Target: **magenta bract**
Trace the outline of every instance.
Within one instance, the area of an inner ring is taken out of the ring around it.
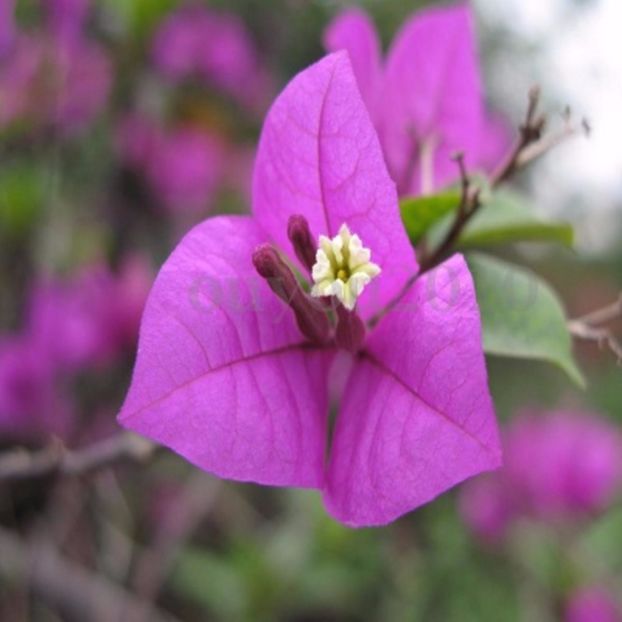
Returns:
[[[42,280],[33,287],[29,305],[26,331],[37,348],[41,357],[47,360],[61,373],[82,371],[87,368],[109,362],[125,349],[133,346],[137,339],[139,321],[152,279],[149,267],[141,257],[129,257],[122,266],[118,275],[113,274],[102,264],[87,266],[69,280],[50,279]]]
[[[220,138],[201,129],[190,126],[182,126],[170,129],[159,127],[147,118],[132,115],[124,119],[119,125],[117,133],[117,147],[121,158],[130,168],[141,173],[152,193],[166,209],[174,213],[205,214],[211,208],[216,194],[221,188],[225,180],[224,164],[229,155],[229,150]]]
[[[24,441],[31,440],[40,441],[51,435],[66,437],[71,428],[73,412],[70,405],[59,391],[55,383],[55,370],[53,364],[40,349],[38,344],[27,336],[0,337],[0,440]]]
[[[64,389],[68,379],[118,359],[121,354],[129,352],[137,343],[139,324],[152,277],[149,265],[141,256],[127,256],[115,275],[103,264],[94,264],[86,267],[69,279],[42,278],[33,285],[27,309],[25,324],[20,333],[0,337],[0,437],[41,441],[51,435],[60,436],[66,440],[73,431],[73,410]]]
[[[330,51],[346,49],[350,54],[360,90],[378,131],[388,167],[401,195],[430,193],[458,179],[458,170],[451,157],[457,151],[463,151],[469,168],[493,169],[509,145],[508,130],[500,118],[488,116],[484,109],[471,10],[465,3],[448,8],[424,10],[410,18],[396,34],[383,64],[378,36],[369,17],[361,9],[347,9],[327,27],[324,38],[325,47]]]
[[[585,413],[559,411],[547,413],[526,412],[519,415],[508,427],[505,437],[505,467],[497,472],[472,481],[464,488],[461,503],[464,518],[476,533],[486,538],[500,536],[514,518],[524,515],[550,522],[555,522],[592,515],[604,511],[622,490],[622,434],[615,426],[602,417]]]
[[[328,510],[336,519],[353,526],[386,524],[466,478],[500,464],[500,451],[481,343],[480,319],[471,278],[464,260],[459,255],[419,279],[369,333],[361,350],[352,357],[341,351],[334,377],[332,364],[337,348],[314,346],[303,337],[290,310],[258,274],[251,260],[255,249],[266,242],[275,245],[304,273],[289,244],[288,221],[295,213],[307,220],[313,238],[335,235],[343,223],[359,235],[383,272],[362,293],[356,310],[367,321],[396,297],[419,268],[399,216],[395,187],[387,172],[377,136],[360,95],[347,53],[334,53],[296,76],[276,100],[265,121],[255,165],[252,217],[215,217],[199,225],[185,237],[162,268],[146,305],[132,384],[119,418],[122,425],[168,446],[203,469],[222,477],[274,485],[310,487],[322,490]],[[328,444],[329,397],[339,397],[338,414],[330,448]]]
[[[259,60],[259,56],[253,41],[242,21],[234,14],[215,11],[199,6],[192,6],[179,9],[168,16],[160,26],[154,37],[152,54],[155,65],[169,80],[178,81],[190,78],[199,79],[214,88],[224,91],[244,105],[253,107],[264,100],[269,81],[266,73]]]
[[[98,115],[105,105],[112,82],[112,65],[102,47],[87,38],[81,31],[88,4],[80,0],[55,0],[47,5],[47,20],[38,32],[15,32],[15,28],[7,23],[0,26],[0,121],[2,125],[24,120],[38,124],[55,126],[67,134],[82,129]],[[9,1],[9,7],[0,9],[0,21],[6,19],[4,13],[12,9]]]

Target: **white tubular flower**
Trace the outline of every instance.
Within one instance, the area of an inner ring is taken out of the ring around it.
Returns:
[[[380,267],[370,261],[371,253],[369,249],[364,247],[358,235],[351,233],[347,225],[343,224],[339,230],[338,235],[331,239],[323,235],[319,236],[319,247],[316,253],[316,262],[312,268],[312,276],[314,284],[310,294],[315,297],[334,296],[350,311],[354,309],[358,297],[369,282],[382,271]]]

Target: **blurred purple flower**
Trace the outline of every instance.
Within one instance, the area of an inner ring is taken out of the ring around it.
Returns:
[[[463,493],[460,498],[460,511],[467,525],[483,540],[494,542],[504,536],[508,527],[515,516],[515,508],[511,490],[508,490],[502,478],[498,477],[496,472],[492,474],[485,474],[466,484]]]
[[[31,91],[36,81],[39,70],[42,53],[40,44],[26,35],[19,34],[13,42],[9,52],[0,58],[0,100],[2,104],[0,108],[0,127],[9,124],[21,118],[29,118],[35,115],[34,104],[31,97]]]
[[[605,510],[622,488],[622,435],[618,429],[602,417],[581,413],[560,411],[545,414],[523,413],[510,424],[505,435],[505,467],[497,473],[477,479],[465,486],[461,501],[461,509],[467,523],[480,535],[495,537],[514,516],[525,515],[552,522],[593,514]]]
[[[523,501],[527,510],[537,516],[553,520],[569,515],[598,512],[604,510],[611,502],[615,494],[619,493],[622,475],[622,438],[618,429],[602,417],[572,412],[559,411],[546,414],[526,413],[514,421],[508,432],[506,447],[507,451],[506,470],[509,483]]]
[[[464,151],[468,166],[489,170],[495,167],[509,145],[509,133],[504,123],[497,117],[489,118],[484,109],[471,12],[467,4],[459,4],[448,8],[423,10],[406,22],[394,39],[383,66],[378,35],[369,17],[360,8],[348,9],[334,19],[325,32],[324,41],[327,51],[346,49],[350,54],[361,93],[379,133],[388,167],[401,195],[429,193],[456,180],[459,172],[451,157],[455,151]]]
[[[0,123],[4,125],[22,120],[57,127],[69,133],[79,130],[93,120],[101,111],[105,105],[112,80],[112,68],[108,58],[100,46],[79,35],[79,27],[83,18],[74,15],[69,21],[69,3],[50,3],[50,22],[40,32],[18,33],[6,54],[0,56],[0,98],[3,104],[0,110]]]
[[[136,116],[127,118],[120,124],[117,134],[117,145],[122,159],[132,168],[142,173],[153,194],[165,207],[174,212],[206,213],[209,209],[216,193],[219,189],[225,176],[227,151],[221,140],[200,129],[187,126],[166,130],[158,127],[146,119]]]
[[[117,351],[133,349],[137,343],[140,323],[147,298],[154,279],[152,268],[146,258],[137,254],[126,256],[114,280],[109,305],[107,322],[110,339]]]
[[[41,440],[50,435],[57,435],[66,440],[73,429],[72,409],[63,394],[63,385],[70,376],[111,361],[121,353],[136,345],[140,318],[152,279],[148,264],[140,256],[130,256],[121,266],[118,275],[114,275],[104,266],[99,264],[88,267],[69,280],[43,280],[33,287],[26,324],[20,334],[0,339],[0,439],[23,440]]]
[[[47,14],[47,22],[48,28],[53,35],[64,41],[72,41],[82,37],[83,29],[90,6],[90,0],[46,0],[44,3]]]
[[[14,41],[15,35],[14,4],[14,0],[0,0],[0,60],[11,48]]]
[[[45,62],[51,63],[53,68],[53,84],[50,91],[49,116],[51,122],[69,132],[81,129],[93,120],[103,109],[106,103],[112,80],[112,70],[109,60],[100,47],[84,40],[60,40],[52,40]]]
[[[40,440],[49,435],[55,435],[65,438],[71,428],[72,410],[69,404],[61,394],[57,385],[53,366],[35,342],[27,336],[15,336],[0,338],[0,440],[9,439],[13,441]]]
[[[566,622],[622,622],[622,616],[618,604],[606,590],[597,586],[585,587],[578,590],[572,595],[567,604],[564,621]]]
[[[112,278],[101,266],[87,268],[69,280],[43,280],[35,285],[31,297],[28,318],[28,327],[41,352],[51,360],[55,366],[65,372],[75,372],[107,359],[110,353],[110,345],[107,340],[102,320],[102,315],[111,299],[109,295],[112,288]]]
[[[223,150],[218,140],[204,132],[188,128],[179,128],[161,137],[154,152],[150,157],[146,173],[155,194],[169,209],[196,212],[206,212],[222,178],[223,170]]]
[[[254,172],[252,217],[218,216],[199,224],[181,242],[158,274],[144,313],[133,380],[119,419],[121,425],[165,444],[201,468],[226,478],[275,485],[322,489],[327,510],[337,519],[351,526],[386,524],[470,476],[498,466],[501,458],[496,423],[487,384],[478,307],[470,274],[462,256],[453,256],[437,270],[426,273],[404,292],[408,279],[417,273],[418,265],[400,219],[395,188],[387,172],[376,134],[360,96],[347,54],[337,52],[297,75],[273,104],[263,127]],[[319,261],[312,272],[322,269],[320,251],[313,252],[318,234],[336,235],[333,244],[348,244],[352,264],[339,270],[332,290],[346,306],[345,288],[355,297],[366,289],[355,307],[337,306],[338,324],[332,328],[322,303],[313,305],[280,255],[297,239],[289,261],[308,274],[313,256]],[[326,462],[329,388],[333,379],[332,363],[338,348],[356,353],[342,395],[329,458]],[[366,337],[363,322],[383,310],[388,311]],[[379,276],[371,284],[356,286],[355,276]],[[286,298],[294,312],[287,308],[274,292]],[[386,308],[401,293],[400,305]],[[345,222],[358,236],[346,233]]]
[[[259,62],[259,56],[251,37],[241,20],[234,14],[218,12],[199,6],[190,6],[179,9],[166,18],[154,36],[153,57],[156,67],[173,82],[189,78],[201,79],[214,88],[222,90],[245,105],[253,106],[261,104],[267,93],[268,81],[266,72]]]
[[[43,280],[34,287],[31,297],[28,316],[27,330],[43,357],[62,372],[72,373],[109,362],[125,348],[131,347],[136,341],[140,317],[151,281],[150,271],[142,260],[134,257],[123,265],[119,276],[113,275],[105,266],[98,264],[86,267],[69,280]]]

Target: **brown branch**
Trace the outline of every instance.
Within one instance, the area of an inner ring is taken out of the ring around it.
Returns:
[[[622,317],[622,294],[620,294],[617,300],[610,304],[600,309],[594,311],[575,319],[572,321],[596,325],[605,324],[621,317]]]
[[[459,167],[461,184],[461,197],[454,220],[449,230],[442,241],[431,254],[422,257],[420,264],[421,273],[426,271],[437,264],[439,259],[443,257],[453,246],[457,241],[464,227],[468,221],[479,208],[481,204],[480,198],[481,188],[473,186],[464,162],[464,154],[460,152],[452,157]]]
[[[583,323],[570,321],[568,324],[568,330],[574,337],[585,340],[596,342],[602,348],[607,346],[616,357],[619,365],[622,365],[622,344],[609,329],[600,327],[594,327]]]
[[[33,478],[59,473],[65,475],[81,475],[97,469],[105,467],[122,460],[145,460],[154,452],[155,446],[149,441],[133,434],[124,432],[82,449],[72,450],[67,449],[60,443],[55,443],[43,449],[32,451],[21,449],[10,450],[0,455],[0,482],[5,481]]]
[[[142,612],[147,612],[149,621],[160,622],[173,622],[177,619],[170,614],[157,609],[153,604],[136,597],[118,585],[110,582],[104,577],[65,559],[48,543],[34,542],[25,542],[6,529],[0,527],[0,572],[8,579],[27,583],[34,593],[77,619],[88,621],[103,622],[111,620],[125,620]]]
[[[473,213],[480,206],[480,188],[472,186],[471,180],[467,172],[463,152],[457,152],[452,156],[459,169],[461,182],[461,197],[453,223],[441,244],[430,254],[422,255],[419,261],[420,271],[409,278],[397,296],[391,300],[388,304],[368,320],[368,328],[372,328],[390,311],[399,303],[421,273],[425,272],[436,265],[438,261],[453,245],[457,240],[464,226]]]
[[[602,326],[618,318],[622,317],[622,293],[616,301],[602,308],[575,319],[569,321],[567,325],[569,331],[574,337],[585,340],[596,342],[601,348],[606,347],[616,356],[618,364],[622,366],[622,345],[610,329]]]
[[[542,135],[546,123],[546,119],[544,115],[538,115],[538,107],[540,96],[540,90],[538,86],[534,86],[529,90],[528,97],[528,103],[525,118],[519,129],[519,137],[517,142],[506,158],[492,175],[490,181],[491,187],[495,187],[507,180],[522,166],[527,162],[521,162],[521,156],[526,149],[542,140]]]
[[[491,189],[496,188],[530,163],[577,133],[580,129],[572,123],[569,109],[564,112],[564,125],[561,130],[547,135],[543,135],[547,117],[538,113],[540,93],[539,88],[535,87],[529,90],[527,111],[520,129],[518,141],[506,158],[491,176],[489,181]],[[462,155],[455,158],[460,168],[461,186],[462,190],[460,202],[453,223],[441,243],[431,252],[423,255],[420,262],[421,272],[427,271],[440,263],[457,242],[466,225],[481,206],[480,189],[473,187],[465,169]],[[589,126],[584,119],[580,126],[589,134]]]

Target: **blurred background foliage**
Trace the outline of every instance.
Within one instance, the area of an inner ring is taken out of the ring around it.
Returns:
[[[456,490],[383,529],[349,530],[327,517],[316,492],[279,490],[216,481],[163,451],[148,465],[125,465],[83,478],[53,479],[12,485],[0,494],[0,523],[25,535],[41,529],[66,557],[156,602],[160,608],[183,620],[278,620],[302,622],[340,620],[423,620],[432,622],[543,621],[561,619],[569,597],[579,585],[603,585],[619,597],[622,592],[622,509],[618,501],[607,512],[559,526],[531,519],[520,519],[505,537],[490,543],[474,536],[459,512]],[[109,57],[114,72],[109,95],[100,112],[75,131],[27,117],[0,127],[0,329],[7,335],[23,327],[32,283],[42,277],[69,278],[83,266],[102,261],[116,273],[128,253],[146,257],[153,275],[183,233],[208,214],[248,211],[247,174],[267,104],[292,75],[322,56],[322,30],[345,3],[328,0],[216,0],[202,3],[239,16],[249,32],[270,84],[259,103],[248,106],[222,90],[194,82],[170,83],[157,74],[150,56],[154,31],[179,4],[174,0],[100,0],[93,2],[85,27],[89,40],[97,41]],[[558,204],[548,203],[547,176],[559,157],[556,152],[514,182],[540,214],[560,216],[574,224],[579,241],[573,248],[527,243],[495,249],[500,257],[531,267],[557,291],[571,318],[612,302],[622,288],[621,193],[608,187],[599,194],[574,185],[572,169],[561,165],[556,177],[569,188]],[[163,125],[188,124],[203,128],[228,145],[227,175],[199,209],[179,210],[164,207],[143,177],[119,155],[118,136],[120,120],[133,113],[147,113]],[[572,384],[561,370],[540,362],[488,357],[490,381],[498,416],[505,423],[521,408],[591,410],[622,426],[622,382],[616,359],[593,343],[575,344],[576,357],[588,383],[585,392]],[[548,108],[562,109],[566,93],[555,76],[543,71],[542,45],[495,20],[491,2],[475,2],[481,56],[491,104],[518,124],[530,82],[541,81]],[[129,381],[133,350],[128,347],[111,367],[96,367],[64,379],[83,426],[71,441],[77,445],[114,429],[114,417]],[[23,580],[5,575],[0,584],[0,619],[80,619],[33,596]],[[405,18],[425,3],[399,0],[358,2],[373,15],[386,47]],[[557,22],[571,23],[591,11],[606,10],[606,1],[559,1]],[[37,0],[17,0],[16,13],[20,28],[40,32],[43,3]],[[601,160],[620,158],[620,153],[600,152]],[[509,56],[516,66],[499,64]],[[598,129],[602,119],[590,118]]]

